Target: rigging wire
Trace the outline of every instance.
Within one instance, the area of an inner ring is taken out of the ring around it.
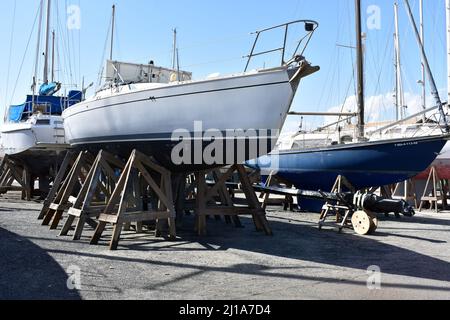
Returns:
[[[381,77],[384,73],[384,67],[388,54],[393,52],[392,48],[393,40],[390,36],[389,39],[386,43],[386,46],[384,50],[384,54],[379,65],[379,69],[377,71],[377,61],[374,57],[380,57],[379,50],[379,46],[375,46],[377,49],[377,53],[373,50],[374,46],[370,46],[372,54],[372,60],[374,73],[375,71],[377,75],[376,85],[374,89],[373,96],[377,96],[381,95]],[[373,99],[369,107],[369,110],[373,110],[375,107],[375,99]],[[392,20],[388,35],[389,34],[392,34],[394,24]],[[385,110],[387,107],[384,103],[384,99],[382,99],[382,105]],[[389,70],[393,70],[390,67]]]
[[[22,71],[27,54],[34,31],[39,14],[40,9],[38,9],[36,14],[32,28],[28,39],[24,55],[23,56],[20,66],[18,75],[15,82],[14,89],[11,96],[10,103],[11,105],[14,98],[15,94],[18,84]]]
[[[106,54],[108,46],[109,39],[110,39],[112,23],[112,17],[110,17],[110,21],[108,25],[107,35],[105,41],[102,58],[101,59],[98,75],[97,84],[97,89],[101,86],[101,82],[103,77],[104,65],[104,61]]]
[[[68,40],[67,42],[68,44],[68,50],[70,62],[72,67],[70,72],[74,74],[71,74],[71,85],[75,85],[76,87],[79,82],[79,73],[77,73],[78,68],[77,65],[77,59],[76,54],[72,54],[76,50],[74,30],[66,27],[65,29]],[[67,0],[65,0],[65,12],[67,13],[69,8]]]
[[[10,40],[10,46],[8,64],[7,72],[5,98],[5,106],[8,100],[9,89],[10,73],[11,68],[12,52],[13,44],[15,29],[16,9],[17,4],[15,0],[14,3],[13,13],[12,26],[12,30]]]
[[[81,46],[82,48],[81,41],[81,25],[80,28],[78,30],[78,65],[79,81],[83,82],[83,78],[81,72]],[[78,7],[81,8],[81,0],[78,0]],[[81,90],[85,89],[82,87],[83,85],[81,84]]]
[[[65,45],[65,49],[67,53],[69,65],[69,75],[70,83],[73,84],[74,82],[74,68],[71,47],[73,48],[73,37],[71,32],[69,32],[68,28],[64,27],[66,38]],[[65,10],[66,14],[68,10],[68,2],[69,1],[65,0]]]
[[[60,37],[59,36],[62,49],[62,57],[63,57],[62,61],[64,65],[64,70],[67,72],[63,76],[64,82],[72,84],[73,82],[73,76],[72,59],[70,53],[70,39],[66,28],[63,27],[61,20],[58,13],[57,18],[57,26],[59,31]],[[57,12],[60,12],[59,7]],[[67,13],[67,7],[66,10]]]

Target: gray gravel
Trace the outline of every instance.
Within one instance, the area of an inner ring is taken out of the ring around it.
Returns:
[[[356,236],[350,229],[341,234],[329,228],[319,232],[316,223],[318,218],[317,214],[293,213],[269,210],[269,219],[275,234],[272,238],[256,232],[250,218],[242,218],[245,228],[239,229],[213,219],[208,221],[208,236],[199,239],[193,232],[193,219],[188,217],[179,233],[179,241],[168,242],[160,238],[156,239],[152,233],[145,234],[125,233],[117,252],[108,251],[107,237],[101,241],[99,246],[89,246],[89,240],[93,231],[87,227],[81,241],[73,242],[70,237],[58,237],[59,231],[51,231],[36,221],[41,204],[22,202],[14,195],[0,197],[0,299],[150,299],[155,300],[178,299],[263,299],[434,299],[450,299],[450,213],[422,213],[413,218],[382,220],[376,235],[364,237]],[[367,287],[368,267],[375,265],[381,269],[381,290],[371,290]],[[67,285],[68,272],[79,267],[81,286],[80,290],[70,290]]]

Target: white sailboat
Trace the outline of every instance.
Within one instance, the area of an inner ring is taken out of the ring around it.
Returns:
[[[215,141],[222,140],[224,148],[224,160],[230,153],[237,154],[237,141],[244,139],[248,143],[255,142],[260,145],[265,139],[271,146],[260,152],[266,154],[271,151],[285,120],[292,103],[301,79],[319,70],[318,66],[313,68],[302,55],[318,25],[317,22],[301,20],[259,31],[252,51],[249,56],[249,62],[256,56],[268,52],[256,53],[255,48],[261,34],[270,30],[283,28],[287,31],[292,24],[304,23],[307,35],[301,40],[306,40],[305,48],[299,53],[301,42],[291,59],[285,59],[286,44],[281,48],[269,52],[282,51],[282,65],[275,68],[251,71],[233,75],[206,79],[197,81],[190,80],[190,73],[156,67],[152,65],[144,66],[144,72],[130,72],[134,78],[121,71],[123,64],[107,61],[107,88],[97,92],[95,96],[65,110],[63,115],[67,141],[73,146],[96,151],[100,149],[114,150],[115,154],[126,154],[135,148],[155,157],[159,162],[173,170],[187,171],[230,163],[205,163],[204,159],[187,163],[174,163],[172,156],[173,148],[180,143],[178,132],[194,146],[194,142],[200,142],[200,147],[205,147],[212,141],[207,132],[214,132]],[[242,157],[241,162],[263,155],[258,153]],[[136,74],[145,75],[141,80],[136,78]],[[233,133],[231,139],[228,133]]]
[[[61,84],[54,81],[54,73],[52,69],[52,78],[49,79],[50,34],[51,0],[47,0],[46,8],[47,10],[46,25],[43,82],[38,89],[37,74],[33,78],[33,93],[27,96],[25,102],[19,105],[9,106],[6,111],[4,124],[1,129],[3,153],[27,165],[33,177],[40,177],[41,182],[48,179],[51,171],[55,172],[57,166],[64,156],[64,152],[70,147],[66,142],[62,115],[62,111],[69,106],[81,101],[83,94],[79,91],[69,91],[68,96],[57,96],[56,94],[61,88]],[[38,64],[37,62],[41,54],[40,47],[40,37],[44,7],[44,1],[41,0],[40,5],[38,40],[36,55],[36,70]],[[54,36],[53,38],[53,60],[54,58]]]

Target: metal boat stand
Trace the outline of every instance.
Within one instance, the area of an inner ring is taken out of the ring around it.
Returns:
[[[84,183],[94,161],[94,157],[89,153],[85,151],[81,151],[74,161],[72,161],[76,154],[72,153],[68,153],[55,180],[55,183],[46,200],[39,216],[40,219],[43,219],[42,224],[44,226],[48,226],[48,224],[53,231],[57,228],[62,218],[65,211],[72,207],[71,197],[76,195],[79,189]],[[69,165],[74,162],[72,166]]]
[[[325,226],[336,226],[337,224],[339,234],[345,228],[353,229],[357,233],[361,235],[366,235],[375,232],[378,227],[378,219],[374,214],[366,210],[362,211],[355,211],[354,206],[347,204],[344,200],[335,204],[328,201],[324,195],[326,202],[323,208],[319,220],[319,231]],[[332,189],[331,193],[341,194],[345,188],[353,193],[357,193],[355,189],[349,181],[343,176],[338,176],[338,177]],[[329,216],[335,216],[335,222],[326,222]]]
[[[431,204],[430,210],[436,209],[435,210],[437,214],[439,211],[439,206],[438,202],[441,201],[443,206],[445,207],[447,202],[447,195],[444,189],[444,184],[438,175],[436,168],[433,166],[430,171],[420,204],[419,209],[420,213],[427,202]]]
[[[5,156],[1,163],[0,168],[0,194],[4,194],[13,191],[22,191],[22,200],[30,201],[32,196],[33,187],[33,183],[30,172],[25,164],[6,155]],[[16,182],[19,186],[12,185]]]
[[[239,216],[244,215],[251,215],[257,231],[262,232],[270,236],[273,234],[266,217],[265,211],[261,206],[249,177],[243,165],[232,165],[223,175],[217,170],[212,172],[214,181],[209,185],[206,178],[211,172],[207,171],[197,172],[195,175],[196,187],[197,191],[195,197],[196,230],[200,236],[205,235],[207,231],[206,221],[208,216],[215,217],[224,216],[227,222],[233,221],[237,227],[241,227]],[[227,187],[227,182],[236,172],[239,179],[242,190],[245,196],[245,203],[237,205],[237,201],[230,196]]]
[[[162,230],[163,226],[163,222],[167,222],[169,230],[169,240],[176,240],[176,227],[175,222],[176,216],[173,198],[172,188],[171,173],[166,169],[156,164],[152,159],[136,150],[134,150],[125,166],[119,179],[118,180],[105,209],[98,217],[98,225],[92,238],[90,244],[97,245],[103,234],[107,225],[111,223],[114,227],[113,234],[110,244],[110,250],[117,250],[122,231],[125,225],[135,222],[138,223],[150,221],[156,221],[157,229],[157,236]],[[144,210],[144,205],[149,205],[141,199],[148,199],[151,194],[153,197],[153,203],[157,205],[152,205],[148,210]]]
[[[95,229],[98,225],[92,219],[96,218],[104,211],[114,189],[119,179],[119,173],[123,171],[125,164],[123,161],[104,151],[100,151],[95,160],[77,197],[72,206],[68,211],[68,217],[60,233],[60,236],[67,236],[72,227],[73,223],[78,220],[76,226],[73,240],[80,240],[86,222]]]

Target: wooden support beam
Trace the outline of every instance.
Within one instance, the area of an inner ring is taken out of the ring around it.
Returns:
[[[57,192],[54,192],[55,196],[48,210],[45,212],[42,224],[43,226],[51,224],[50,228],[53,230],[57,228],[65,211],[66,210],[73,205],[69,200],[73,194],[77,185],[86,181],[86,177],[84,172],[90,171],[93,157],[87,152],[80,152],[76,160],[69,173]]]
[[[152,159],[136,150],[130,156],[114,189],[103,213],[99,215],[99,223],[91,240],[91,244],[98,244],[107,225],[112,223],[113,227],[113,234],[110,243],[110,250],[117,250],[123,228],[128,226],[133,223],[137,223],[137,231],[141,229],[139,226],[145,221],[156,221],[158,226],[160,220],[166,220],[169,227],[169,236],[171,240],[176,240],[176,233],[175,220],[176,216],[173,199],[171,176],[169,171],[155,163]],[[145,189],[149,187],[159,200],[160,205],[158,209],[135,211],[129,210],[133,208],[144,208],[138,203],[143,193],[141,188]],[[158,183],[155,179],[153,174],[159,175],[161,179]]]
[[[60,236],[67,236],[69,232],[72,228],[72,224],[77,220],[73,240],[80,240],[84,229],[85,225],[92,221],[92,218],[96,218],[106,209],[107,203],[99,204],[101,199],[109,199],[111,196],[110,192],[103,182],[106,180],[111,180],[115,183],[119,180],[114,169],[122,171],[125,164],[110,154],[102,150],[98,154],[93,163],[87,175],[84,183],[74,202],[72,207],[68,212],[68,217],[61,231]]]
[[[53,187],[52,187],[43,204],[43,207],[39,215],[38,220],[44,219],[45,215],[49,210],[54,198],[55,198],[58,191],[63,181],[67,176],[70,166],[74,163],[76,154],[72,151],[68,151],[55,179],[53,183]]]
[[[252,215],[256,230],[265,232],[268,236],[273,234],[266,217],[265,211],[261,206],[245,169],[242,165],[232,165],[222,176],[218,170],[212,171],[215,183],[209,190],[206,181],[206,176],[210,173],[205,171],[195,173],[196,187],[197,191],[195,197],[196,202],[195,206],[196,220],[196,232],[201,236],[207,234],[206,217],[211,216],[217,217],[222,216],[226,217],[225,221],[229,222],[233,221],[237,227],[241,226],[239,215]],[[226,187],[226,182],[232,177],[235,172],[238,176],[246,199],[246,206],[237,206],[231,197]]]
[[[327,225],[327,219],[331,216],[335,216],[335,223],[332,224],[337,224],[340,232],[345,228],[351,226],[351,214],[353,213],[348,207],[342,206],[339,202],[336,204],[331,204],[330,202],[326,202],[321,212],[319,220],[319,230],[321,230],[323,226]],[[344,192],[344,187],[352,192],[356,191],[352,184],[348,181],[346,177],[339,175],[336,180],[331,191],[333,193],[340,193]]]
[[[0,194],[6,193],[10,191],[22,191],[22,200],[30,201],[32,196],[33,184],[31,180],[31,175],[29,170],[26,164],[17,159],[12,156],[6,155],[2,161],[0,168],[1,175],[0,176]],[[14,182],[20,185],[21,187],[13,186]]]

